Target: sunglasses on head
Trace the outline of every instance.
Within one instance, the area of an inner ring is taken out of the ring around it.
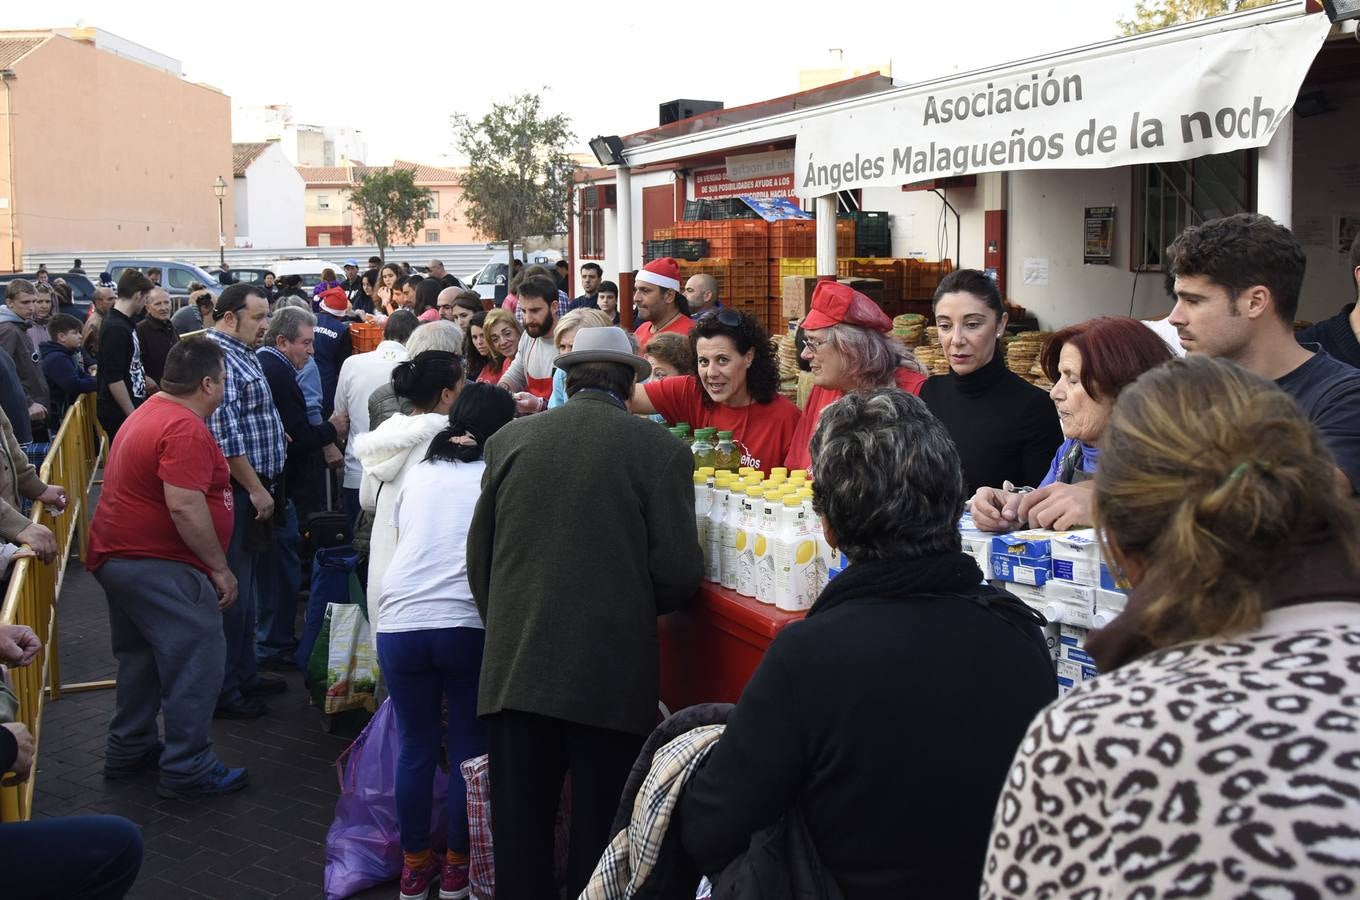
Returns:
[[[725,308],[709,313],[709,316],[715,319],[722,325],[730,327],[741,327],[743,323],[741,314],[729,308]]]

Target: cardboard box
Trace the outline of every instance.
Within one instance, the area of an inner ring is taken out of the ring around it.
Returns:
[[[1049,606],[1043,587],[1020,583],[1001,581],[997,580],[994,586],[1016,597],[1032,608],[1041,613]]]
[[[1094,666],[1064,659],[1060,659],[1056,665],[1056,673],[1060,683],[1067,680],[1074,686],[1082,682],[1091,680],[1097,677],[1097,672]]]
[[[1026,531],[994,536],[991,549],[993,575],[998,580],[1042,587],[1051,576],[1051,543],[1047,532]]]
[[[1060,625],[1055,622],[1051,622],[1042,629],[1047,647],[1051,658],[1056,663],[1060,655]]]
[[[994,580],[991,562],[991,534],[973,530],[962,530],[960,533],[963,552],[973,557],[982,572],[983,580],[988,581]]]
[[[1055,534],[1051,538],[1052,578],[1094,588],[1100,585],[1100,569],[1102,562],[1099,545],[1093,528]]]
[[[1100,574],[1098,587],[1104,590],[1111,591],[1127,591],[1130,586],[1122,581],[1117,580],[1106,564],[1102,562],[1100,566]]]
[[[1046,599],[1061,609],[1059,620],[1068,624],[1085,628],[1092,628],[1092,618],[1095,608],[1097,588],[1084,586],[1068,581],[1060,581],[1056,577],[1047,581],[1043,588]],[[1056,558],[1053,564],[1057,565]]]
[[[782,278],[781,295],[781,315],[785,320],[801,319],[806,315],[810,308],[811,297],[818,278],[793,275]]]
[[[1084,648],[1085,640],[1089,632],[1088,628],[1064,623],[1060,625],[1059,634],[1060,644],[1077,648]]]

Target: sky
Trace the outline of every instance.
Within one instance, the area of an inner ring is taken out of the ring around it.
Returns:
[[[898,82],[917,81],[1116,37],[1118,17],[1130,14],[1135,0],[975,0],[969,3],[869,0],[847,5],[790,0],[781,3],[690,0],[684,3],[592,4],[530,1],[513,4],[335,0],[327,3],[238,0],[226,5],[140,0],[44,0],[43,3],[0,3],[0,30],[84,26],[101,28],[180,60],[186,78],[218,87],[232,98],[233,106],[290,103],[298,122],[361,128],[372,165],[400,158],[435,164],[454,161],[448,117],[457,111],[478,118],[492,105],[524,92],[544,91],[546,109],[570,116],[581,151],[596,134],[626,134],[658,125],[658,104],[677,98],[720,100],[730,107],[796,92],[799,69],[831,66],[837,49],[847,64],[891,61]]]

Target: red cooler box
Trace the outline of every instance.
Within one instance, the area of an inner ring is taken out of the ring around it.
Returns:
[[[736,702],[774,637],[784,627],[803,618],[805,613],[788,613],[705,581],[691,607],[683,612],[670,614],[659,619],[662,702],[670,712],[704,702]]]

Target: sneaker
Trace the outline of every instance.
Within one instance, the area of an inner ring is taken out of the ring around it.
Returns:
[[[441,873],[441,858],[432,852],[425,866],[415,869],[403,864],[400,885],[400,900],[425,900],[430,886]]]
[[[206,797],[223,795],[242,790],[248,783],[248,771],[245,767],[229,768],[219,761],[204,779],[195,784],[181,787],[171,787],[162,783],[158,788],[159,797],[170,799],[190,799],[196,797]]]
[[[159,757],[163,751],[163,744],[158,743],[155,747],[147,751],[139,757],[131,761],[117,764],[111,764],[106,761],[102,774],[106,780],[124,780],[133,778],[144,773],[159,770]]]
[[[463,900],[470,897],[469,869],[467,864],[452,864],[445,860],[442,867],[440,882],[439,896],[440,900]]]

